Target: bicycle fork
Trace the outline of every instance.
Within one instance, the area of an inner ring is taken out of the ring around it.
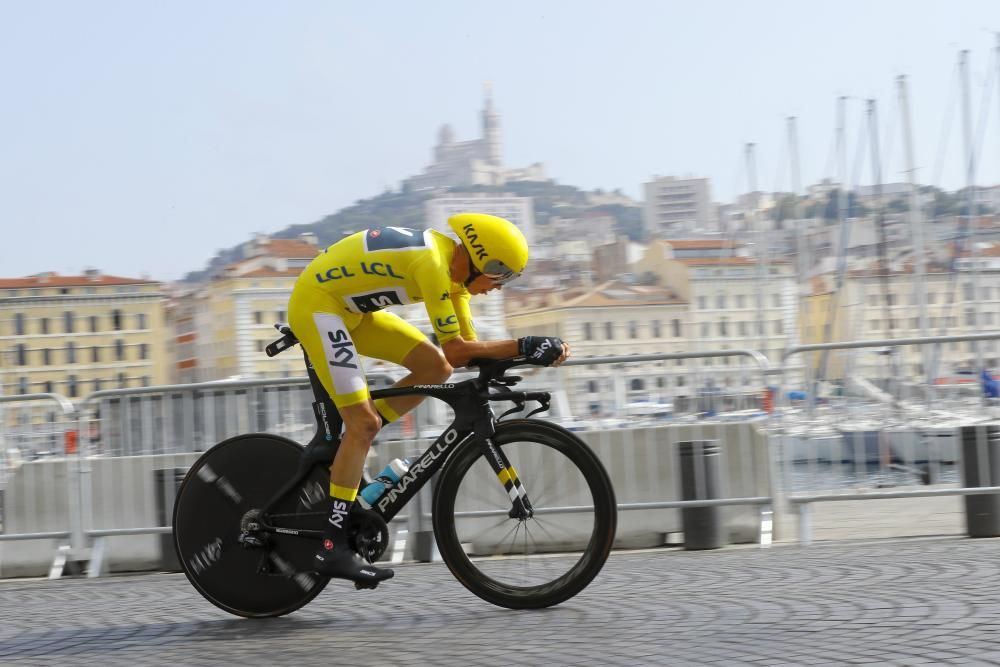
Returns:
[[[527,492],[515,469],[501,449],[493,441],[491,423],[490,436],[481,438],[482,446],[488,462],[511,500],[512,506],[508,516],[513,519],[525,520],[533,516],[533,508],[528,497]]]

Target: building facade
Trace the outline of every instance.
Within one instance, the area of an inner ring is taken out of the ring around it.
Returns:
[[[233,378],[240,379],[300,376],[306,371],[300,354],[287,354],[269,359],[264,352],[266,345],[278,336],[273,324],[287,321],[287,304],[294,284],[304,267],[320,252],[314,236],[307,235],[299,239],[274,239],[261,235],[244,245],[242,259],[229,265],[207,282],[180,296],[171,310],[177,314],[174,324],[175,348],[178,355],[174,360],[174,376],[177,381],[206,381]]]
[[[643,214],[644,228],[648,238],[673,238],[699,230],[711,230],[718,224],[714,219],[710,191],[710,181],[706,178],[687,178],[681,179],[670,176],[664,177],[656,177],[644,185],[645,202]]]
[[[511,295],[507,302],[507,327],[514,338],[529,335],[552,335],[561,337],[571,344],[574,359],[603,356],[682,352],[688,347],[685,339],[687,306],[675,293],[662,287],[634,285],[616,281],[609,281],[591,288],[558,289]],[[570,414],[577,417],[624,417],[628,404],[637,402],[670,403],[678,396],[686,394],[686,379],[673,362],[646,362],[641,364],[599,365],[575,365],[562,368],[560,385],[566,392]]]
[[[98,390],[148,386],[165,383],[170,375],[164,315],[166,297],[162,285],[154,281],[104,275],[93,269],[81,276],[61,276],[54,273],[45,273],[25,278],[0,279],[0,386],[3,394],[57,393],[76,400]]]

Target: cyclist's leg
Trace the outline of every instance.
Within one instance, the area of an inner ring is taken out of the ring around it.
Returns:
[[[411,373],[394,383],[392,387],[404,387],[419,384],[432,384],[444,382],[451,376],[453,370],[446,360],[440,349],[431,344],[419,329],[396,315],[385,311],[378,311],[365,316],[360,324],[352,331],[358,346],[358,351],[365,356],[384,360],[406,367]],[[408,396],[386,399],[379,399],[374,402],[378,412],[386,422],[394,421],[424,400],[425,396]]]
[[[391,570],[369,566],[350,548],[346,532],[348,514],[356,498],[366,454],[382,423],[372,403],[360,358],[350,332],[351,324],[356,325],[362,317],[325,304],[311,304],[327,306],[328,313],[304,307],[310,305],[293,299],[290,309],[290,325],[304,348],[321,383],[333,400],[344,422],[344,432],[335,458],[330,468],[330,518],[326,525],[324,542],[316,557],[316,570],[325,575],[348,578],[360,583],[374,584],[393,575]]]

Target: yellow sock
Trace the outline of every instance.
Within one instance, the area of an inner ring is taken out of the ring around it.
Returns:
[[[357,487],[352,488],[339,486],[334,484],[331,482],[329,492],[331,497],[351,503],[355,501],[358,491]]]

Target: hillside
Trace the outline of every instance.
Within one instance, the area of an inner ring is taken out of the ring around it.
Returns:
[[[294,224],[270,235],[275,238],[296,238],[301,234],[311,232],[317,236],[320,246],[324,247],[341,238],[345,234],[375,226],[397,226],[415,228],[424,228],[424,202],[434,195],[424,192],[388,191],[371,198],[359,200],[352,205],[312,223]],[[552,216],[571,217],[583,215],[608,215],[616,218],[618,233],[636,240],[641,236],[641,212],[639,208],[616,204],[590,205],[588,194],[601,195],[601,190],[590,193],[572,186],[546,182],[514,182],[503,186],[476,186],[451,189],[455,193],[485,192],[506,193],[534,198],[536,225],[546,225]],[[203,270],[190,273],[184,277],[184,282],[199,282],[220,268],[239,259],[240,245],[248,239],[241,240],[233,247],[220,251]]]

